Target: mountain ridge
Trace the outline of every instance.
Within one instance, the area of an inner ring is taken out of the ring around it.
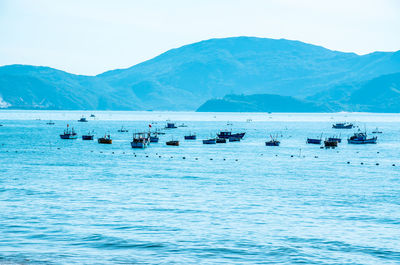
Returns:
[[[203,103],[212,98],[220,98],[230,94],[274,94],[293,97],[303,100],[343,84],[364,82],[379,76],[400,71],[400,52],[378,52],[362,55],[331,50],[323,47],[298,41],[249,37],[231,37],[210,39],[169,50],[151,59],[124,69],[110,70],[94,76],[77,75],[45,66],[12,65],[0,67],[0,98],[13,108],[72,109],[161,110],[195,110]],[[43,90],[51,96],[47,97]],[[18,93],[12,89],[17,88]]]

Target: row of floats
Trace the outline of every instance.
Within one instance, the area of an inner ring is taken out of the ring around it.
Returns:
[[[131,145],[132,148],[146,148],[152,143],[159,143],[159,134],[166,134],[160,131],[156,132],[149,132],[134,133]],[[214,144],[230,142],[238,142],[245,136],[245,132],[239,133],[233,133],[230,131],[221,131],[216,137],[202,140],[203,144]],[[343,140],[339,137],[330,137],[322,141],[322,134],[320,138],[307,138],[306,144],[311,144],[324,145],[325,148],[335,148]],[[359,131],[347,139],[349,144],[377,144],[377,136],[368,138],[367,133]],[[69,128],[68,124],[66,129],[60,136],[61,139],[77,139],[78,135],[73,128]],[[109,133],[97,139],[99,144],[112,144],[112,140]],[[276,137],[271,136],[271,140],[265,142],[265,146],[279,146],[280,144]],[[341,129],[350,129],[354,127],[351,125],[340,123],[342,124],[334,124],[332,128]],[[89,132],[88,134],[82,135],[82,140],[94,140],[94,132]],[[179,140],[171,140],[166,142],[166,145],[173,146],[179,146]],[[184,140],[196,140],[197,138],[196,134],[184,135]],[[165,129],[173,129],[178,128],[172,123],[168,123]],[[117,132],[128,132],[128,130],[123,127]]]

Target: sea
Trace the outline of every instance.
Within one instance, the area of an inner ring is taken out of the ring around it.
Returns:
[[[400,114],[367,113],[236,113],[93,111],[50,111],[0,110],[0,240],[0,264],[247,264],[400,264]],[[150,130],[163,132],[158,143],[152,143],[147,149],[131,149],[132,133]],[[211,145],[203,145],[201,140],[213,137],[221,130],[247,133],[242,141]],[[358,130],[378,137],[377,144],[365,145],[350,145],[346,139]],[[325,138],[338,136],[343,140],[336,149],[328,149],[306,143],[307,138]],[[79,138],[75,140],[62,140],[59,136],[68,126],[77,130]],[[332,124],[337,122],[352,122],[358,127],[348,130],[333,129]],[[114,142],[110,145],[98,144],[97,138],[109,133]],[[264,146],[271,136],[282,142],[279,147]],[[82,141],[80,136],[94,130],[95,141]],[[184,141],[184,136],[192,133],[197,134],[197,141]],[[163,130],[167,122],[174,122],[179,128]],[[168,140],[180,140],[180,146],[166,146]],[[117,132],[122,126],[130,131],[125,133]],[[83,116],[89,120],[85,123],[76,121]],[[377,127],[381,134],[371,134]],[[47,124],[51,119],[55,125]]]

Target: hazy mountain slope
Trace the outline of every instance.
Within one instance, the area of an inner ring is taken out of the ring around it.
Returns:
[[[305,98],[344,84],[357,84],[381,75],[400,71],[400,52],[377,52],[362,56],[329,50],[321,47],[296,41],[244,37],[213,39],[192,44],[168,51],[152,59],[129,68],[109,71],[94,77],[75,75],[47,67],[40,67],[16,65],[0,67],[0,107],[10,106],[16,108],[84,109],[177,110],[194,110],[209,99],[222,97],[228,94],[273,94]]]
[[[395,73],[397,74],[384,75],[377,78],[371,80],[363,84],[358,90],[354,91],[348,99],[344,103],[348,105],[351,110],[356,111],[379,112],[393,112],[397,113],[400,112],[400,73]]]
[[[400,67],[400,58],[399,53],[377,53],[361,56],[351,53],[345,53],[333,51],[320,47],[296,41],[241,37],[236,38],[216,39],[204,41],[174,49],[150,60],[127,69],[110,71],[98,76],[117,88],[128,89],[135,84],[137,90],[142,89],[138,84],[145,80],[173,88],[188,91],[200,100],[223,96],[229,93],[249,94],[260,93],[270,93],[300,97],[305,97],[344,82],[367,80],[382,74],[396,72]],[[183,99],[177,95],[176,100],[179,101]]]
[[[312,102],[308,102],[291,97],[267,94],[256,94],[254,95],[228,95],[221,99],[217,99],[209,100],[198,108],[197,112],[326,112],[331,110],[327,107],[318,105]]]
[[[119,100],[121,95],[112,96],[113,89],[96,77],[75,75],[47,67],[30,66],[22,65],[11,65],[9,66],[0,67],[0,97],[10,105],[10,108],[19,108],[66,109],[127,109],[126,102]],[[127,106],[130,108],[132,103]]]

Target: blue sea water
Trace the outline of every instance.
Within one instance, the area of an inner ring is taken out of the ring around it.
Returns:
[[[0,177],[0,264],[400,264],[400,115],[356,113],[316,114],[149,112],[94,112],[97,117],[84,124],[76,121],[84,114],[87,118],[93,112],[61,111],[5,111],[0,111]],[[149,122],[155,129],[164,127],[167,119],[189,127],[167,130],[158,143],[144,150],[134,150],[130,148],[131,132],[147,130]],[[355,122],[360,128],[369,132],[378,127],[382,132],[376,145],[348,145],[345,140],[354,130],[333,130],[331,124],[340,121]],[[58,136],[68,124],[76,129],[79,135],[93,129],[99,137],[109,131],[113,140],[113,145],[99,145],[97,141],[61,140]],[[208,138],[222,128],[247,133],[242,142],[203,146],[201,139]],[[324,137],[341,134],[344,141],[335,149],[326,150],[305,143],[306,137],[319,137],[322,132]],[[264,144],[270,134],[279,135],[281,147],[268,147]],[[183,136],[189,132],[197,133],[197,141],[184,141]],[[164,142],[171,139],[181,140],[181,147],[166,146]],[[121,125],[129,129],[129,133],[117,133]],[[50,119],[56,123],[52,126],[45,123]]]

